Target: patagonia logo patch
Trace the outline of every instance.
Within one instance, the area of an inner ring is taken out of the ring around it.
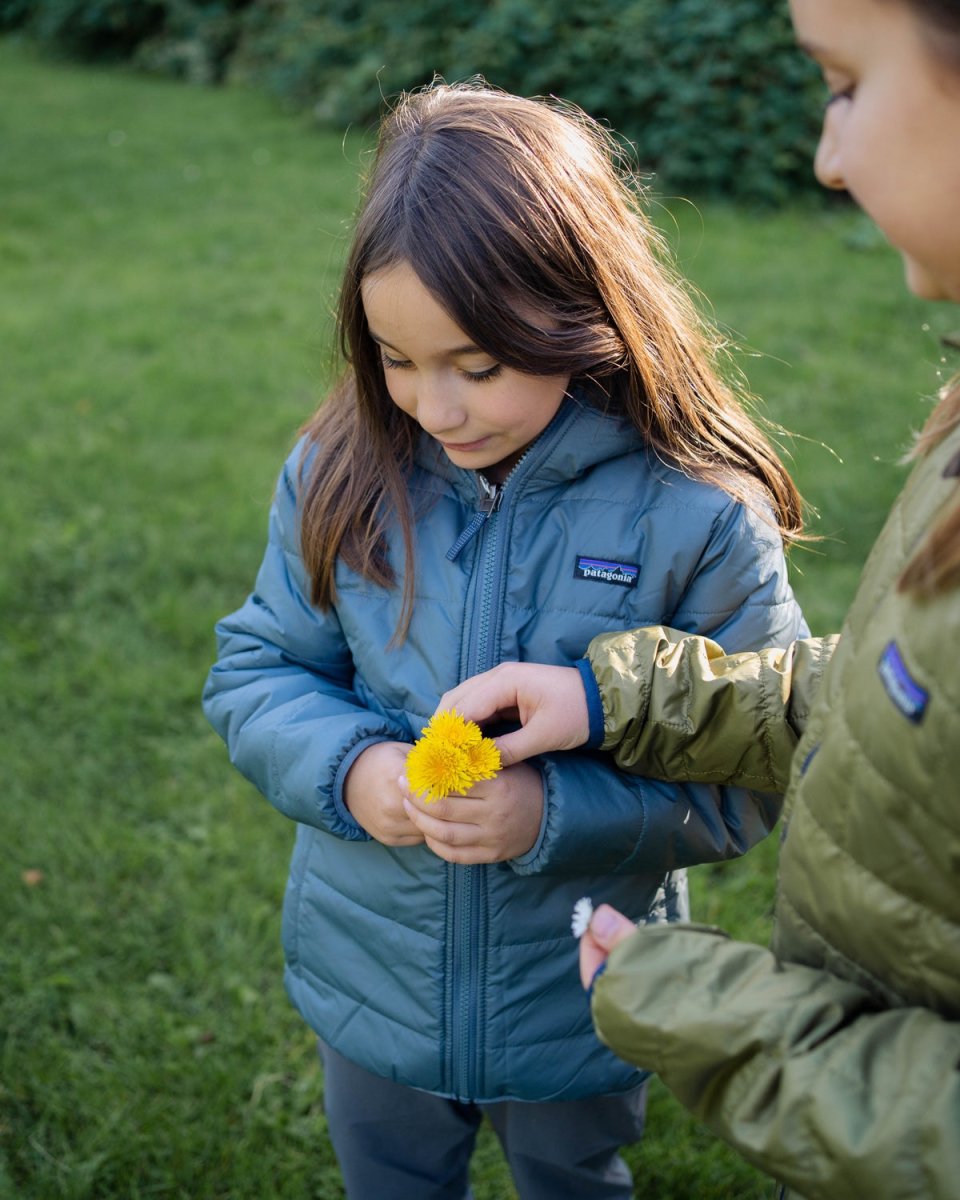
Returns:
[[[635,587],[638,581],[640,568],[635,564],[623,563],[601,559],[586,555],[577,555],[574,570],[574,578],[599,581],[629,588]]]
[[[878,663],[878,671],[885,690],[897,709],[909,720],[918,723],[923,719],[929,700],[929,693],[913,679],[903,659],[895,642],[891,641],[884,650]]]

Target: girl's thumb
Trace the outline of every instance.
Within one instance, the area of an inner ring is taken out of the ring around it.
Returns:
[[[502,769],[516,764],[539,752],[539,747],[530,744],[530,740],[523,728],[514,732],[502,735],[493,739],[500,754]]]
[[[610,906],[605,904],[599,906],[593,915],[590,925],[590,932],[595,941],[605,949],[610,949],[624,936],[635,929],[634,923]]]

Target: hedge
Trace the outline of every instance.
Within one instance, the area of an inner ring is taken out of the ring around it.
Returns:
[[[815,69],[795,48],[785,3],[750,0],[603,0],[575,8],[565,0],[459,0],[452,14],[447,0],[423,0],[411,5],[385,0],[0,0],[0,28],[18,28],[61,52],[92,59],[126,59],[143,68],[206,83],[240,80],[260,85],[293,105],[311,109],[326,126],[366,125],[374,121],[386,97],[439,76],[453,80],[481,74],[496,85],[525,95],[554,94],[576,102],[632,142],[640,169],[655,173],[658,190],[727,197],[772,205],[816,187],[809,167],[819,124],[822,89]]]

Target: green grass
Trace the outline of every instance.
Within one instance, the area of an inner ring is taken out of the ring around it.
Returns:
[[[292,830],[234,773],[197,707],[217,617],[239,604],[254,578],[274,476],[298,426],[323,390],[333,289],[355,195],[357,141],[318,133],[251,93],[196,90],[125,74],[44,63],[11,41],[0,45],[5,97],[0,110],[0,445],[3,554],[0,572],[0,761],[3,769],[0,984],[0,1198],[337,1198],[343,1194],[322,1125],[322,1082],[312,1037],[288,1005],[280,985],[279,914]],[[792,445],[799,479],[830,539],[797,558],[799,591],[817,630],[837,626],[867,548],[902,474],[894,463],[936,382],[937,338],[950,317],[904,296],[897,261],[851,213],[792,212],[762,217],[677,203],[667,219],[684,264],[712,300],[717,317],[757,353],[744,364],[771,417],[802,435]],[[630,1153],[639,1195],[678,1200],[768,1196],[770,1185],[654,1089],[648,1138]],[[772,838],[739,864],[695,872],[696,912],[752,939],[767,937],[776,848]],[[474,1164],[478,1200],[502,1200],[513,1195],[496,1142],[485,1132]]]

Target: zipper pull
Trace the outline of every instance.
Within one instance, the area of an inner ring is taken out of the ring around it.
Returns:
[[[478,474],[478,481],[481,492],[477,511],[453,544],[446,553],[446,558],[450,561],[454,561],[463,549],[479,531],[492,514],[498,510],[502,502],[503,488],[489,483],[482,475]]]

